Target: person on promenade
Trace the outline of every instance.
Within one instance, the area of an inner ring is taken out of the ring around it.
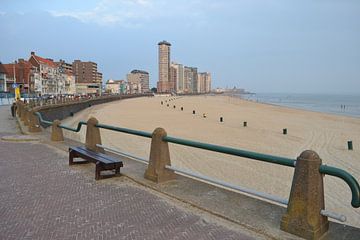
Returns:
[[[11,106],[11,111],[12,117],[15,117],[16,111],[16,104],[14,101]]]

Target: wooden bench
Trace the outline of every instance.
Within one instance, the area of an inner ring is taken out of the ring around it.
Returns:
[[[69,150],[69,165],[80,164],[82,164],[92,162],[96,164],[95,179],[98,180],[102,178],[101,171],[108,170],[115,170],[115,175],[119,175],[120,173],[120,167],[123,167],[123,162],[108,155],[101,153],[95,152],[85,147],[70,147]],[[74,162],[73,159],[76,158],[82,158],[86,160],[84,161],[78,161]]]

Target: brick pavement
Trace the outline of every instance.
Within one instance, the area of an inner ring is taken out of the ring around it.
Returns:
[[[37,143],[13,143],[0,141],[0,239],[140,239],[251,239],[251,238],[235,230],[208,220],[201,215],[194,214],[183,208],[179,208],[159,196],[152,193],[122,177],[116,178],[123,183],[114,185],[103,180],[96,182],[93,177],[85,174],[76,168],[67,166],[67,160],[66,156],[43,144]]]

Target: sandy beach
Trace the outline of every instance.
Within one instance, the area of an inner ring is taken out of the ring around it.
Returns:
[[[170,97],[150,97],[124,100],[91,107],[62,122],[66,125],[75,126],[79,120],[86,120],[91,116],[96,117],[101,123],[151,132],[158,127],[164,128],[170,136],[193,140],[295,159],[302,151],[310,149],[316,151],[320,156],[324,164],[347,170],[360,182],[360,118],[356,118],[299,110],[253,102],[225,96],[185,96],[170,102],[164,102]],[[188,147],[170,144],[170,152],[172,165],[190,170],[238,185],[286,198],[289,196],[293,172],[293,168],[201,150]],[[360,228],[360,209],[351,208],[351,192],[345,181],[327,175],[324,179],[326,197],[325,201],[326,209],[345,215],[347,219],[346,223]],[[148,159],[150,147],[150,139],[105,130],[101,130],[103,144]],[[71,138],[84,141],[85,127],[79,135],[65,131],[65,136]],[[354,151],[347,150],[347,140],[353,140]],[[282,128],[287,128],[288,134],[282,135]],[[245,120],[248,126],[242,127]],[[204,112],[207,118],[202,118]],[[223,116],[223,122],[218,121]],[[163,106],[159,103],[164,100]],[[194,109],[196,114],[191,114]]]

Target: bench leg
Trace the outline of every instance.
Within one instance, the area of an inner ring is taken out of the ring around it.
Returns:
[[[116,166],[115,171],[116,176],[117,175],[120,174],[120,166]]]
[[[73,165],[74,164],[73,161],[74,156],[74,152],[70,150],[69,153],[69,165]]]
[[[100,175],[102,168],[102,167],[100,162],[96,162],[96,167],[95,176],[95,180],[97,180],[101,179],[101,173]]]

